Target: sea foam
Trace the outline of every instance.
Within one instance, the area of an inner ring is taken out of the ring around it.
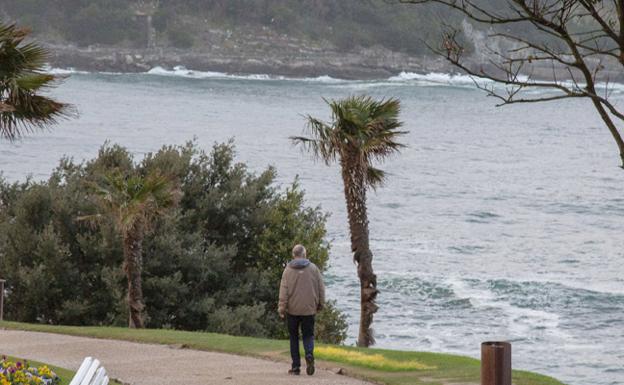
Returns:
[[[146,74],[152,75],[181,77],[199,79],[229,79],[244,80],[267,81],[299,81],[325,83],[340,83],[345,82],[345,80],[334,78],[326,75],[317,77],[303,78],[291,78],[279,75],[259,74],[251,74],[245,75],[224,73],[224,72],[190,70],[183,66],[177,66],[170,70],[157,66],[146,72]]]
[[[168,69],[161,66],[157,66],[141,74],[146,75],[164,76],[197,79],[206,79],[264,81],[285,81],[315,83],[342,86],[362,90],[378,87],[391,86],[437,86],[464,87],[473,88],[477,85],[495,84],[492,80],[463,74],[434,72],[427,73],[403,72],[385,79],[369,80],[348,80],[325,75],[314,77],[288,77],[280,75],[258,74],[235,74],[213,71],[200,71],[189,69],[184,66],[178,66]],[[123,75],[126,73],[116,72],[93,72],[78,70],[71,68],[55,68],[47,66],[44,71],[48,73],[61,76],[97,74],[104,75]],[[602,94],[606,91],[617,94],[624,93],[624,83],[597,83],[596,88]],[[539,87],[535,88],[530,87],[522,92],[530,94],[539,94],[553,92],[553,89]],[[586,85],[582,83],[575,84],[570,81],[561,81],[560,84],[573,89],[577,86],[582,88]],[[530,81],[528,77],[520,75],[518,81]],[[531,80],[534,84],[547,83],[547,81],[537,80]]]

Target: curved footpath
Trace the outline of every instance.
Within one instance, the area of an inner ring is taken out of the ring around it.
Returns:
[[[205,385],[209,384],[256,385],[291,385],[295,384],[334,385],[369,385],[370,383],[335,374],[329,371],[317,369],[317,373],[311,377],[304,374],[298,377],[289,376],[286,372],[289,368],[287,364],[241,356],[185,349],[174,348],[164,345],[157,345],[69,336],[56,334],[7,330],[0,330],[0,353],[47,363],[76,371],[85,356],[92,356],[99,359],[112,377],[124,383],[135,385]]]

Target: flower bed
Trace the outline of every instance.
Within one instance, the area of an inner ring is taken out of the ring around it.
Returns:
[[[13,362],[9,360],[4,355],[0,361],[0,385],[56,385],[60,384],[60,378],[45,365],[38,367],[31,367],[27,360]]]

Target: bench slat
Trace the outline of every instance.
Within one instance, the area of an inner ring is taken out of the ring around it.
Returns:
[[[94,359],[86,374],[80,383],[80,385],[90,385],[97,370],[100,365],[100,361],[96,359]]]
[[[86,357],[83,361],[80,367],[76,373],[76,374],[70,383],[70,385],[80,385],[91,365],[93,361],[93,357]]]

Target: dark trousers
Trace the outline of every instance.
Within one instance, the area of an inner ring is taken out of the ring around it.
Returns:
[[[313,357],[314,343],[314,331],[315,317],[314,315],[304,316],[297,316],[288,314],[287,317],[288,329],[290,337],[290,349],[292,361],[292,368],[301,368],[301,362],[299,346],[299,328],[301,328],[304,349],[306,357],[311,356]]]

